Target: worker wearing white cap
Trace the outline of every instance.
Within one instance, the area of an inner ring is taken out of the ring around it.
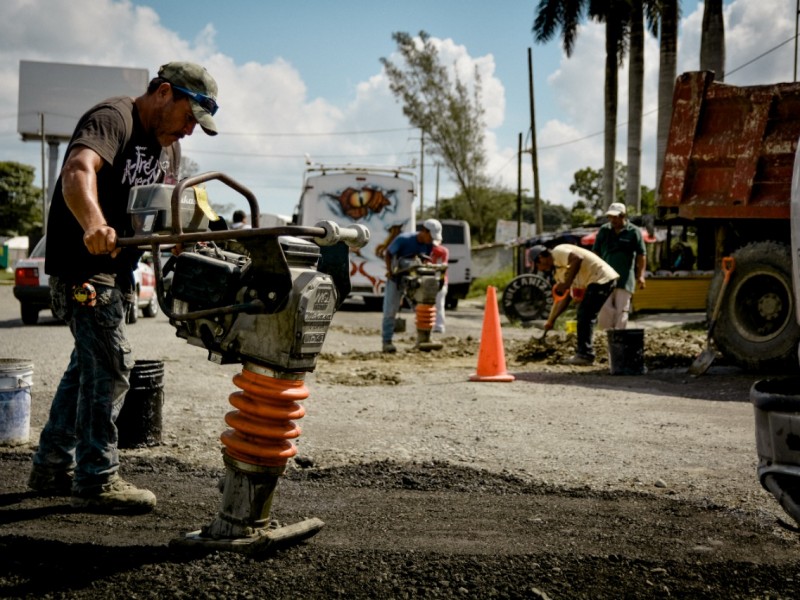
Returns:
[[[626,214],[626,206],[622,203],[612,203],[606,212],[608,220],[598,231],[592,250],[620,274],[616,286],[598,314],[598,326],[602,329],[625,329],[627,326],[632,297],[637,283],[640,290],[645,288],[646,249],[640,228],[628,222]]]

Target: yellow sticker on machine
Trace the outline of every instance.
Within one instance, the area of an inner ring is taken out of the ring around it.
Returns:
[[[207,191],[204,187],[198,186],[193,186],[197,205],[202,211],[205,216],[211,221],[218,221],[220,218],[209,204]]]

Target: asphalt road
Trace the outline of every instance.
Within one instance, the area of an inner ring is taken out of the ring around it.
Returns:
[[[470,597],[545,598],[692,597],[715,598],[796,598],[800,542],[777,503],[757,482],[753,410],[747,398],[755,377],[716,364],[702,378],[689,378],[684,369],[653,370],[642,376],[611,376],[607,367],[575,368],[507,359],[514,383],[470,382],[484,320],[483,302],[468,302],[449,315],[444,349],[437,354],[414,351],[412,331],[398,337],[399,353],[385,356],[380,351],[380,314],[349,304],[335,316],[315,371],[305,378],[309,391],[296,460],[280,487],[273,514],[290,523],[314,514],[327,526],[305,546],[256,563],[217,553],[193,560],[167,549],[169,539],[210,522],[218,507],[216,481],[222,466],[219,438],[238,366],[208,363],[204,351],[177,338],[163,315],[132,324],[128,330],[136,358],[165,361],[164,441],[160,446],[122,451],[122,475],[155,491],[160,503],[150,515],[128,518],[72,513],[61,499],[36,498],[24,493],[29,458],[73,344],[68,329],[45,314],[37,326],[23,326],[9,286],[0,286],[0,357],[34,360],[30,444],[0,448],[0,596],[83,598],[177,597],[364,598]],[[510,326],[500,317],[505,345],[525,341],[532,331]],[[638,322],[645,327],[668,325],[672,317],[662,315]]]

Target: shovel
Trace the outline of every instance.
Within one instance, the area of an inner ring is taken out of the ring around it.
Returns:
[[[556,313],[556,309],[558,304],[567,297],[569,290],[567,290],[560,294],[556,291],[556,285],[554,285],[552,289],[553,303],[549,317],[552,318]],[[545,339],[547,332],[544,328],[546,321],[537,320],[528,322],[531,326],[541,331],[540,335],[535,333],[532,337],[536,340],[540,341]]]
[[[712,334],[719,314],[726,289],[732,273],[735,267],[735,261],[733,257],[724,257],[721,264],[724,275],[723,281],[715,303],[708,329],[706,349],[701,352],[694,361],[688,370],[689,374],[696,376],[704,374],[714,361],[716,353],[712,346]]]

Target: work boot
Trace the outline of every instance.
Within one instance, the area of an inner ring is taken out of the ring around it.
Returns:
[[[578,354],[576,354],[568,360],[566,360],[564,364],[575,366],[590,366],[594,363],[594,359],[595,358]]]
[[[156,497],[151,491],[138,488],[115,474],[110,481],[101,485],[74,492],[71,498],[71,506],[88,512],[142,514],[150,511],[156,506]]]
[[[383,344],[382,351],[384,353],[395,353],[397,352],[397,348],[390,342]]]
[[[28,488],[40,495],[45,496],[70,496],[72,492],[73,471],[54,471],[38,465],[33,465],[28,480]]]

